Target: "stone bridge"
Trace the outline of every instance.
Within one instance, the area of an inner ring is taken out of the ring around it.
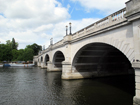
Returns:
[[[34,56],[34,63],[41,67],[42,68],[47,68],[47,71],[62,71],[62,79],[75,79],[106,76],[117,75],[122,75],[131,74],[135,75],[136,94],[134,98],[134,104],[139,105],[140,103],[140,1],[138,0],[129,0],[126,4],[126,8],[124,8],[108,16],[103,19],[96,22],[84,28],[73,34],[70,33],[69,35],[66,34],[62,40],[54,44],[51,43],[49,47],[46,49],[42,51],[36,56]]]

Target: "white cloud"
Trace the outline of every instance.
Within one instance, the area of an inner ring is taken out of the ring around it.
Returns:
[[[95,9],[101,10],[99,11],[106,13],[104,14],[109,14],[119,10],[120,9],[124,8],[125,6],[125,2],[129,0],[72,0],[70,1],[77,2],[77,1],[81,3],[80,4],[84,7],[85,7],[86,11],[88,11],[88,12],[92,10],[97,10]]]
[[[5,43],[7,39],[8,40],[12,40],[13,36],[15,38],[16,42],[19,42],[19,49],[21,48],[25,48],[26,45],[36,43],[42,45],[48,46],[50,42],[50,38],[54,38],[54,43],[60,40],[65,36],[66,32],[65,26],[68,25],[69,27],[69,22],[73,23],[72,24],[72,33],[74,33],[79,30],[93,23],[100,19],[94,19],[90,18],[77,20],[70,20],[70,15],[68,12],[70,7],[72,6],[68,4],[66,8],[62,7],[61,3],[60,3],[56,0],[0,0],[0,39],[1,43]],[[102,11],[109,12],[115,10],[117,10],[123,7],[126,0],[120,0],[122,1],[116,0],[72,0],[75,1],[79,1],[86,9],[87,10],[91,10],[98,9]]]
[[[55,43],[60,40],[62,40],[65,35],[66,35],[66,30],[65,32],[66,28],[65,27],[67,24],[68,28],[68,35],[69,33],[69,22],[73,23],[72,24],[72,33],[74,33],[78,31],[83,28],[84,28],[89,25],[99,20],[97,17],[97,19],[87,18],[86,19],[76,20],[71,20],[63,22],[57,23],[59,24],[54,25],[54,29],[52,31],[51,35],[47,35],[43,34],[42,36],[46,36],[46,40],[47,39],[53,38],[53,42]],[[48,42],[47,44],[49,44]]]
[[[62,7],[61,3],[55,0],[0,0],[0,14],[3,14],[1,15],[0,16],[0,41],[5,44],[6,40],[10,40],[14,37],[17,42],[19,42],[19,48],[25,48],[25,46],[29,44],[36,43],[41,44],[45,42],[44,36],[50,34],[53,29],[53,26],[58,23],[62,21],[64,21],[70,18],[70,16],[67,8]]]
[[[49,30],[53,28],[53,24],[49,24],[47,25],[43,25],[38,27],[33,31],[36,32],[43,32]]]

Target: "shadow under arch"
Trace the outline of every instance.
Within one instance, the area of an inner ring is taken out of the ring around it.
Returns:
[[[47,53],[45,56],[44,62],[47,67],[47,63],[50,59],[49,55]]]
[[[62,63],[65,59],[64,54],[60,51],[56,51],[58,52],[55,52],[53,59],[53,61],[54,67],[59,68],[63,69],[62,68]]]
[[[93,72],[98,76],[120,75],[125,74],[134,74],[134,69],[132,67],[130,62],[126,56],[119,50],[111,45],[103,43],[92,43],[84,46],[77,52],[73,60],[72,65],[74,72]]]

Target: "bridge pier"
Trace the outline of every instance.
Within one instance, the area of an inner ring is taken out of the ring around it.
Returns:
[[[37,67],[41,67],[41,63],[39,61],[37,65],[39,66]]]
[[[135,70],[135,95],[133,101],[134,99],[133,104],[134,105],[139,105],[140,103],[140,63],[133,63],[132,65]]]
[[[70,62],[67,62],[63,61],[62,64],[62,77],[60,78],[64,79],[68,79],[71,78],[71,67],[72,67]]]
[[[47,67],[45,64],[45,62],[41,62],[41,67],[42,69],[46,69]]]
[[[48,61],[47,64],[47,71],[51,71],[49,72],[54,71],[62,71],[62,68],[55,67],[55,65],[50,61]]]
[[[94,76],[97,76],[98,73],[96,72],[76,72],[75,69],[70,62],[63,61],[65,62],[62,62],[63,67],[62,68],[62,79],[68,79],[66,80],[75,79],[79,79],[86,78],[90,78]]]

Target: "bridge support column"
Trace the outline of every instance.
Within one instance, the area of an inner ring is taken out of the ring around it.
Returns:
[[[70,62],[63,61],[62,64],[62,79],[72,79],[72,74],[71,76],[72,72],[72,67]]]
[[[132,65],[135,70],[135,95],[133,99],[133,105],[140,105],[140,63],[133,63]]]
[[[59,68],[55,67],[55,65],[50,61],[48,61],[47,64],[47,71],[62,71],[62,68]]]
[[[42,69],[46,69],[47,67],[44,62],[41,62],[41,67]]]
[[[37,65],[38,65],[39,68],[41,65],[41,63],[39,61]]]
[[[72,69],[74,69],[71,63],[69,62],[63,61],[62,64],[63,65],[62,70],[62,79],[68,79],[66,80],[75,79],[80,79],[87,78],[91,78],[93,74],[98,74],[96,73],[95,73],[91,72],[93,73],[89,72],[78,72],[74,70]]]

